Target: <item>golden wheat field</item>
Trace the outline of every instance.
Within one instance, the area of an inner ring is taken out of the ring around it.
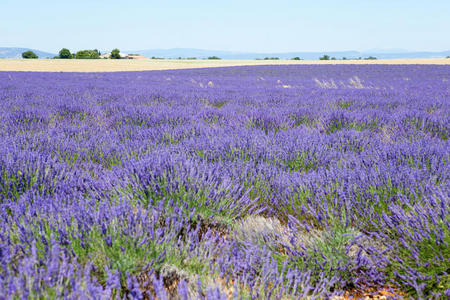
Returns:
[[[276,65],[299,64],[427,64],[446,65],[450,64],[450,59],[440,58],[434,59],[401,59],[379,60],[331,60],[327,61],[313,60],[304,60],[300,61],[290,60],[177,60],[173,59],[159,60],[146,59],[138,60],[74,60],[44,59],[29,60],[21,59],[0,59],[0,71],[23,71],[46,72],[106,72],[129,71],[161,70],[199,68],[236,66],[255,65]]]

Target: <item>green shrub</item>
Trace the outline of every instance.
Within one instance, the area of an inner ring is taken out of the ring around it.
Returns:
[[[78,59],[99,59],[100,57],[98,50],[81,50],[77,52],[75,58]]]
[[[216,56],[211,56],[207,58],[209,59],[207,60],[219,60],[222,59]]]
[[[62,48],[59,52],[59,58],[62,59],[71,59],[73,58],[72,54],[69,49],[65,48]]]
[[[27,51],[22,53],[22,58],[27,59],[36,59],[39,57],[32,51]]]
[[[111,53],[110,58],[113,59],[121,59],[120,52],[120,50],[116,48],[117,49],[112,50]]]
[[[303,60],[299,57],[295,57],[290,60]]]
[[[328,55],[323,55],[323,56],[318,59],[320,60],[330,60],[330,56]]]

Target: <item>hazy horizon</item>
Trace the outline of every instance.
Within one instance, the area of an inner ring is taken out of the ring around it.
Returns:
[[[445,51],[450,49],[450,39],[446,38],[450,25],[450,2],[438,0],[427,6],[421,1],[387,1],[351,0],[339,3],[329,0],[317,1],[313,3],[302,1],[293,2],[285,0],[277,1],[276,5],[267,0],[242,2],[234,0],[223,2],[174,0],[169,3],[136,0],[131,3],[101,0],[94,1],[80,0],[71,3],[70,7],[63,3],[50,1],[23,1],[3,0],[0,6],[0,47],[15,47],[32,48],[56,54],[63,47],[73,50],[96,48],[103,51],[115,48],[130,50],[187,48],[223,51],[265,53],[339,51],[419,51]]]
[[[450,49],[434,50],[424,50],[392,48],[377,48],[362,50],[348,49],[338,50],[328,49],[312,51],[305,51],[301,50],[297,51],[274,51],[270,52],[256,51],[225,50],[221,49],[188,48],[186,47],[162,48],[136,49],[129,49],[122,47],[114,47],[119,48],[121,52],[140,51],[144,51],[148,50],[152,51],[179,50],[195,50],[213,52],[215,51],[220,52],[227,52],[239,54],[280,54],[287,53],[285,54],[294,53],[326,53],[345,52],[349,52],[353,51],[361,53],[389,53],[393,54],[398,53],[431,52],[445,52],[450,51]],[[52,51],[45,49],[33,47],[29,47],[21,45],[17,46],[11,45],[0,45],[0,48],[9,48],[28,49],[37,50],[54,54],[56,55],[62,48],[68,48],[66,47],[62,47],[56,50]],[[105,53],[110,51],[113,49],[106,49],[94,48],[70,48],[71,52],[75,52],[81,50],[92,49],[96,49],[100,51],[100,53]]]

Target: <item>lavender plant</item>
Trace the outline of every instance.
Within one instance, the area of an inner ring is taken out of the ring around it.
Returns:
[[[263,66],[167,71],[106,73],[48,73],[0,72],[0,274],[0,298],[191,299],[279,299],[324,298],[344,295],[357,296],[368,291],[391,288],[393,297],[431,298],[444,299],[450,297],[449,149],[450,107],[448,83],[450,72],[449,66],[327,65]]]

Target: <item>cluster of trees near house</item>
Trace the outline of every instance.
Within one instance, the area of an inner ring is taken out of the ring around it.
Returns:
[[[54,59],[101,59],[101,53],[97,49],[91,50],[81,50],[73,54],[68,48],[62,48],[59,52],[58,56],[55,56]],[[30,51],[22,52],[22,56],[24,59],[39,58],[34,52]],[[112,50],[109,59],[121,59],[120,50],[116,48],[116,49]],[[215,56],[211,56],[206,59],[211,60],[219,60],[222,58]],[[184,59],[193,60],[198,59],[195,57],[189,57]],[[160,57],[151,57],[151,59],[165,59]],[[138,54],[128,54],[131,56],[138,56]],[[182,59],[180,56],[178,59]]]
[[[59,51],[59,55],[54,57],[54,59],[100,59],[101,53],[97,49],[91,50],[81,50],[75,53],[72,53],[69,49],[65,48],[63,48]],[[32,51],[27,51],[22,53],[22,57],[25,59],[35,59],[39,57]],[[114,59],[119,59],[121,58],[119,49],[114,49],[111,53],[109,58]]]

